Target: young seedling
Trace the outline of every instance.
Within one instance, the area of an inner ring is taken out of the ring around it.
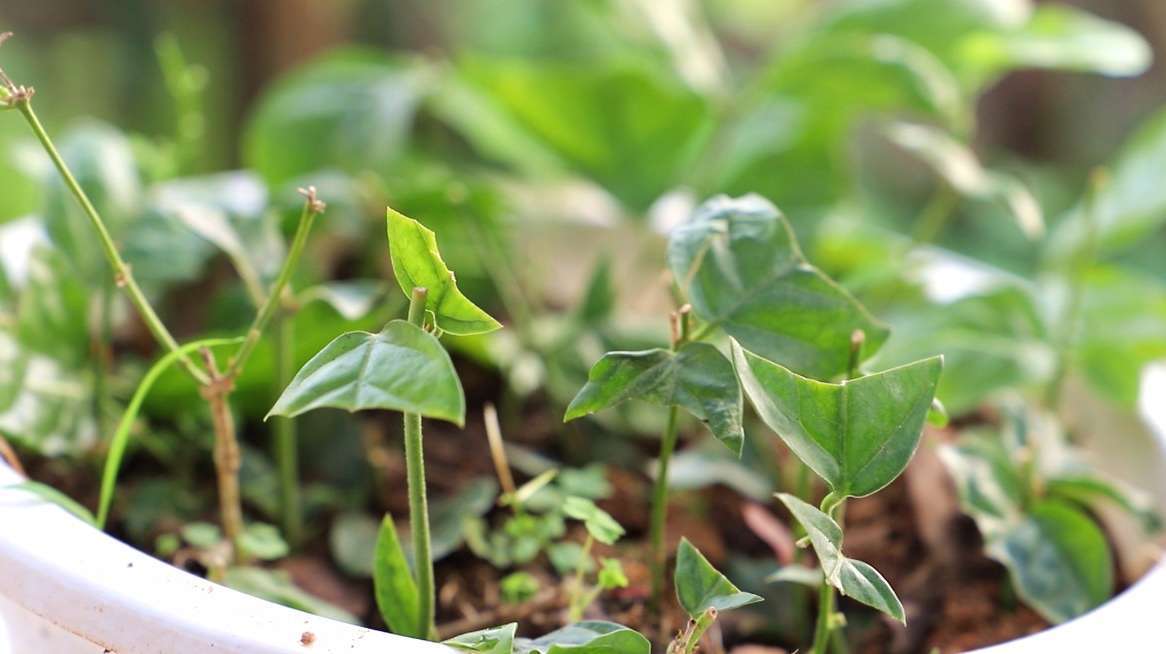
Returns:
[[[1090,512],[1105,503],[1118,506],[1138,519],[1148,532],[1160,529],[1160,520],[1149,500],[1093,469],[1068,445],[1064,433],[1053,417],[1034,409],[1011,407],[1006,412],[1006,421],[999,433],[974,433],[961,438],[957,444],[943,446],[939,454],[955,481],[963,510],[974,519],[982,535],[986,554],[1005,566],[1021,599],[1052,623],[1061,623],[1087,612],[1109,599],[1114,591],[1113,558],[1105,533]]]
[[[624,533],[623,527],[592,501],[577,497],[567,497],[562,510],[569,517],[583,522],[587,535],[576,562],[575,575],[568,588],[569,595],[568,620],[574,622],[580,621],[586,609],[603,591],[626,587],[628,581],[618,560],[607,558],[601,560],[595,584],[589,588],[585,582],[585,575],[588,569],[594,566],[591,551],[595,541],[612,546]]]
[[[674,582],[678,601],[689,617],[689,623],[668,646],[668,654],[692,654],[706,631],[716,620],[720,612],[739,608],[762,601],[761,597],[740,590],[712,566],[704,556],[686,539],[682,539],[678,548]]]
[[[885,487],[903,471],[918,445],[924,422],[930,413],[942,364],[941,356],[835,384],[809,379],[749,352],[733,342],[733,356],[748,396],[763,421],[785,441],[792,451],[831,487],[818,510],[793,495],[779,495],[809,536],[824,576],[819,595],[819,612],[812,652],[824,653],[832,632],[839,624],[834,612],[834,589],[885,612],[901,622],[906,618],[892,589],[872,567],[841,556],[842,530],[837,521],[846,498],[867,496]]]
[[[602,621],[578,622],[536,639],[515,638],[516,622],[465,634],[446,640],[445,644],[462,651],[483,654],[585,654],[649,654],[652,646],[648,639],[636,631],[614,623]],[[761,597],[741,591],[711,565],[697,549],[684,538],[679,545],[674,582],[678,601],[690,617],[689,623],[668,646],[668,654],[693,654],[703,636],[721,612],[762,601]]]
[[[404,434],[414,570],[411,574],[391,518],[384,519],[377,544],[374,574],[378,604],[390,628],[400,634],[423,638],[433,637],[434,588],[422,440],[422,416],[464,425],[465,401],[461,384],[449,356],[437,338],[444,332],[460,335],[487,333],[499,328],[500,324],[466,298],[457,288],[454,277],[441,258],[433,232],[415,221],[389,208],[387,222],[390,255],[397,283],[410,298],[408,320],[392,320],[380,333],[350,332],[337,337],[301,368],[268,414],[292,417],[317,408],[330,407],[349,410],[388,409],[404,413]]]
[[[672,348],[632,352],[609,352],[591,369],[588,382],[568,407],[564,420],[570,420],[634,398],[670,407],[656,470],[651,510],[652,596],[657,607],[663,597],[666,548],[664,541],[669,463],[677,441],[678,409],[683,409],[706,423],[716,438],[739,456],[743,442],[741,384],[733,364],[717,347],[701,340],[722,333],[738,340],[743,348],[784,364],[800,373],[829,380],[856,366],[886,340],[888,329],[869,315],[855,299],[805,260],[789,225],[776,207],[762,198],[752,195],[734,199],[719,195],[698,207],[692,219],[671,233],[667,261],[680,294],[691,304],[672,315]],[[855,351],[850,342],[854,333],[863,333],[866,346]],[[689,328],[690,314],[702,322],[694,331]]]

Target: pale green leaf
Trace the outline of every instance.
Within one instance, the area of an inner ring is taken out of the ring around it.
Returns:
[[[1007,567],[1019,595],[1045,618],[1054,623],[1060,623],[1083,614],[1107,601],[1113,592],[1114,581],[1112,556],[1104,534],[1092,519],[1070,505],[1049,499],[1036,505],[1021,519],[990,539],[986,537],[986,552]]]
[[[889,331],[849,294],[806,261],[786,220],[772,204],[759,196],[751,195],[735,199],[720,195],[699,206],[691,220],[671,232],[667,257],[675,280],[691,302],[698,318],[722,329],[749,350],[814,378],[829,379],[846,371],[850,357],[850,340],[856,329],[865,332],[864,358],[874,353],[886,339]]]
[[[794,564],[784,566],[766,578],[766,583],[793,583],[813,588],[817,588],[823,583],[824,577],[822,570]]]
[[[288,544],[282,537],[278,529],[272,525],[264,523],[249,523],[239,538],[239,545],[245,555],[260,560],[276,560],[288,555],[290,549]]]
[[[457,287],[454,273],[447,268],[439,253],[434,233],[416,221],[390,208],[387,212],[388,239],[394,274],[401,289],[407,297],[411,297],[414,288],[421,287],[427,289],[426,307],[435,316],[437,327],[453,335],[469,335],[491,332],[502,327],[498,322],[464,296]]]
[[[325,283],[310,287],[298,294],[299,304],[307,304],[314,301],[321,301],[332,307],[339,315],[347,320],[357,320],[368,314],[374,307],[377,301],[384,296],[386,289],[385,284],[376,280],[344,280]]]
[[[951,189],[971,199],[998,203],[1010,212],[1021,230],[1030,238],[1040,237],[1044,232],[1043,212],[1033,195],[1019,180],[1007,174],[987,169],[971,149],[941,129],[913,123],[896,123],[888,128],[888,136],[892,142],[918,157],[937,173]]]
[[[614,544],[624,533],[624,528],[606,512],[599,508],[593,501],[575,496],[570,496],[564,501],[562,509],[567,516],[583,522],[589,534],[596,540],[608,545]]]
[[[762,597],[749,593],[740,591],[734,584],[712,566],[702,554],[686,538],[682,538],[678,548],[674,580],[678,601],[691,618],[695,619],[710,608],[720,611],[726,611],[762,601]]]
[[[460,425],[464,422],[465,402],[461,385],[448,354],[433,335],[403,320],[393,320],[380,333],[350,332],[335,339],[304,365],[284,391],[268,415],[292,417],[317,408],[330,407],[355,411],[369,409],[388,409],[450,421]]]
[[[327,618],[351,624],[358,624],[359,620],[349,612],[312,595],[297,587],[286,572],[252,567],[234,567],[227,570],[222,581],[225,585],[238,591],[288,607]]]
[[[374,587],[377,606],[386,623],[393,632],[400,635],[418,638],[427,638],[429,629],[428,625],[421,625],[419,613],[419,595],[413,575],[408,565],[391,516],[386,515],[382,521],[376,547],[374,565]]]
[[[512,654],[513,650],[517,623],[511,623],[501,626],[488,628],[460,635],[443,641],[444,644],[456,649],[477,654]]]
[[[836,496],[865,496],[883,488],[900,474],[915,451],[932,401],[942,366],[942,357],[936,357],[836,384],[807,379],[745,350],[733,343],[734,360],[747,394],[763,421],[784,440],[797,456],[828,482]]]
[[[863,562],[848,558],[842,552],[843,531],[831,517],[814,507],[791,495],[782,493],[777,495],[807,532],[826,580],[844,595],[885,613],[905,624],[905,615],[903,607],[890,585],[874,568]]]
[[[742,409],[743,401],[740,384],[730,362],[713,345],[697,342],[684,345],[676,352],[660,349],[632,352],[610,352],[591,368],[588,381],[568,407],[563,420],[571,420],[632,399],[638,399],[665,406],[680,406],[705,422],[716,438],[739,456],[743,444]]]
[[[536,639],[516,639],[514,653],[519,654],[649,654],[651,647],[649,642],[644,636],[633,630],[615,623],[600,621],[584,621],[560,629]]]
[[[2,487],[6,489],[22,490],[36,496],[42,500],[59,506],[74,516],[93,526],[96,526],[96,519],[88,509],[55,488],[46,484],[29,480]]]

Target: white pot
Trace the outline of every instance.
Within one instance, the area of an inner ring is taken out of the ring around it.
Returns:
[[[257,599],[186,573],[99,532],[61,509],[23,491],[0,489],[0,654],[319,654],[449,654],[450,648],[337,622]],[[1081,653],[1120,651],[1140,652],[1161,651],[1163,609],[1166,605],[1166,563],[1159,563],[1134,586],[1090,614],[1038,634],[980,651],[986,654]],[[1143,412],[1161,444],[1166,445],[1166,368],[1159,368],[1158,376],[1144,384]],[[21,481],[11,469],[0,463],[0,487]]]

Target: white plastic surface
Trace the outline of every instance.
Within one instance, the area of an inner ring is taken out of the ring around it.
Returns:
[[[341,623],[263,601],[196,577],[140,552],[96,530],[62,510],[22,491],[1,488],[21,480],[13,471],[0,462],[0,654],[10,654],[340,654],[449,654],[450,648]]]

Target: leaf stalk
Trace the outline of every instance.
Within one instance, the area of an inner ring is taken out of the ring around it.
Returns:
[[[419,605],[419,622],[430,639],[435,635],[434,622],[435,604],[434,573],[430,545],[430,527],[427,506],[426,485],[424,465],[421,415],[412,413],[404,413],[404,441],[406,456],[407,488],[409,498],[410,520],[414,566]],[[419,327],[423,327],[428,289],[418,287],[413,289],[408,315],[409,322]]]

